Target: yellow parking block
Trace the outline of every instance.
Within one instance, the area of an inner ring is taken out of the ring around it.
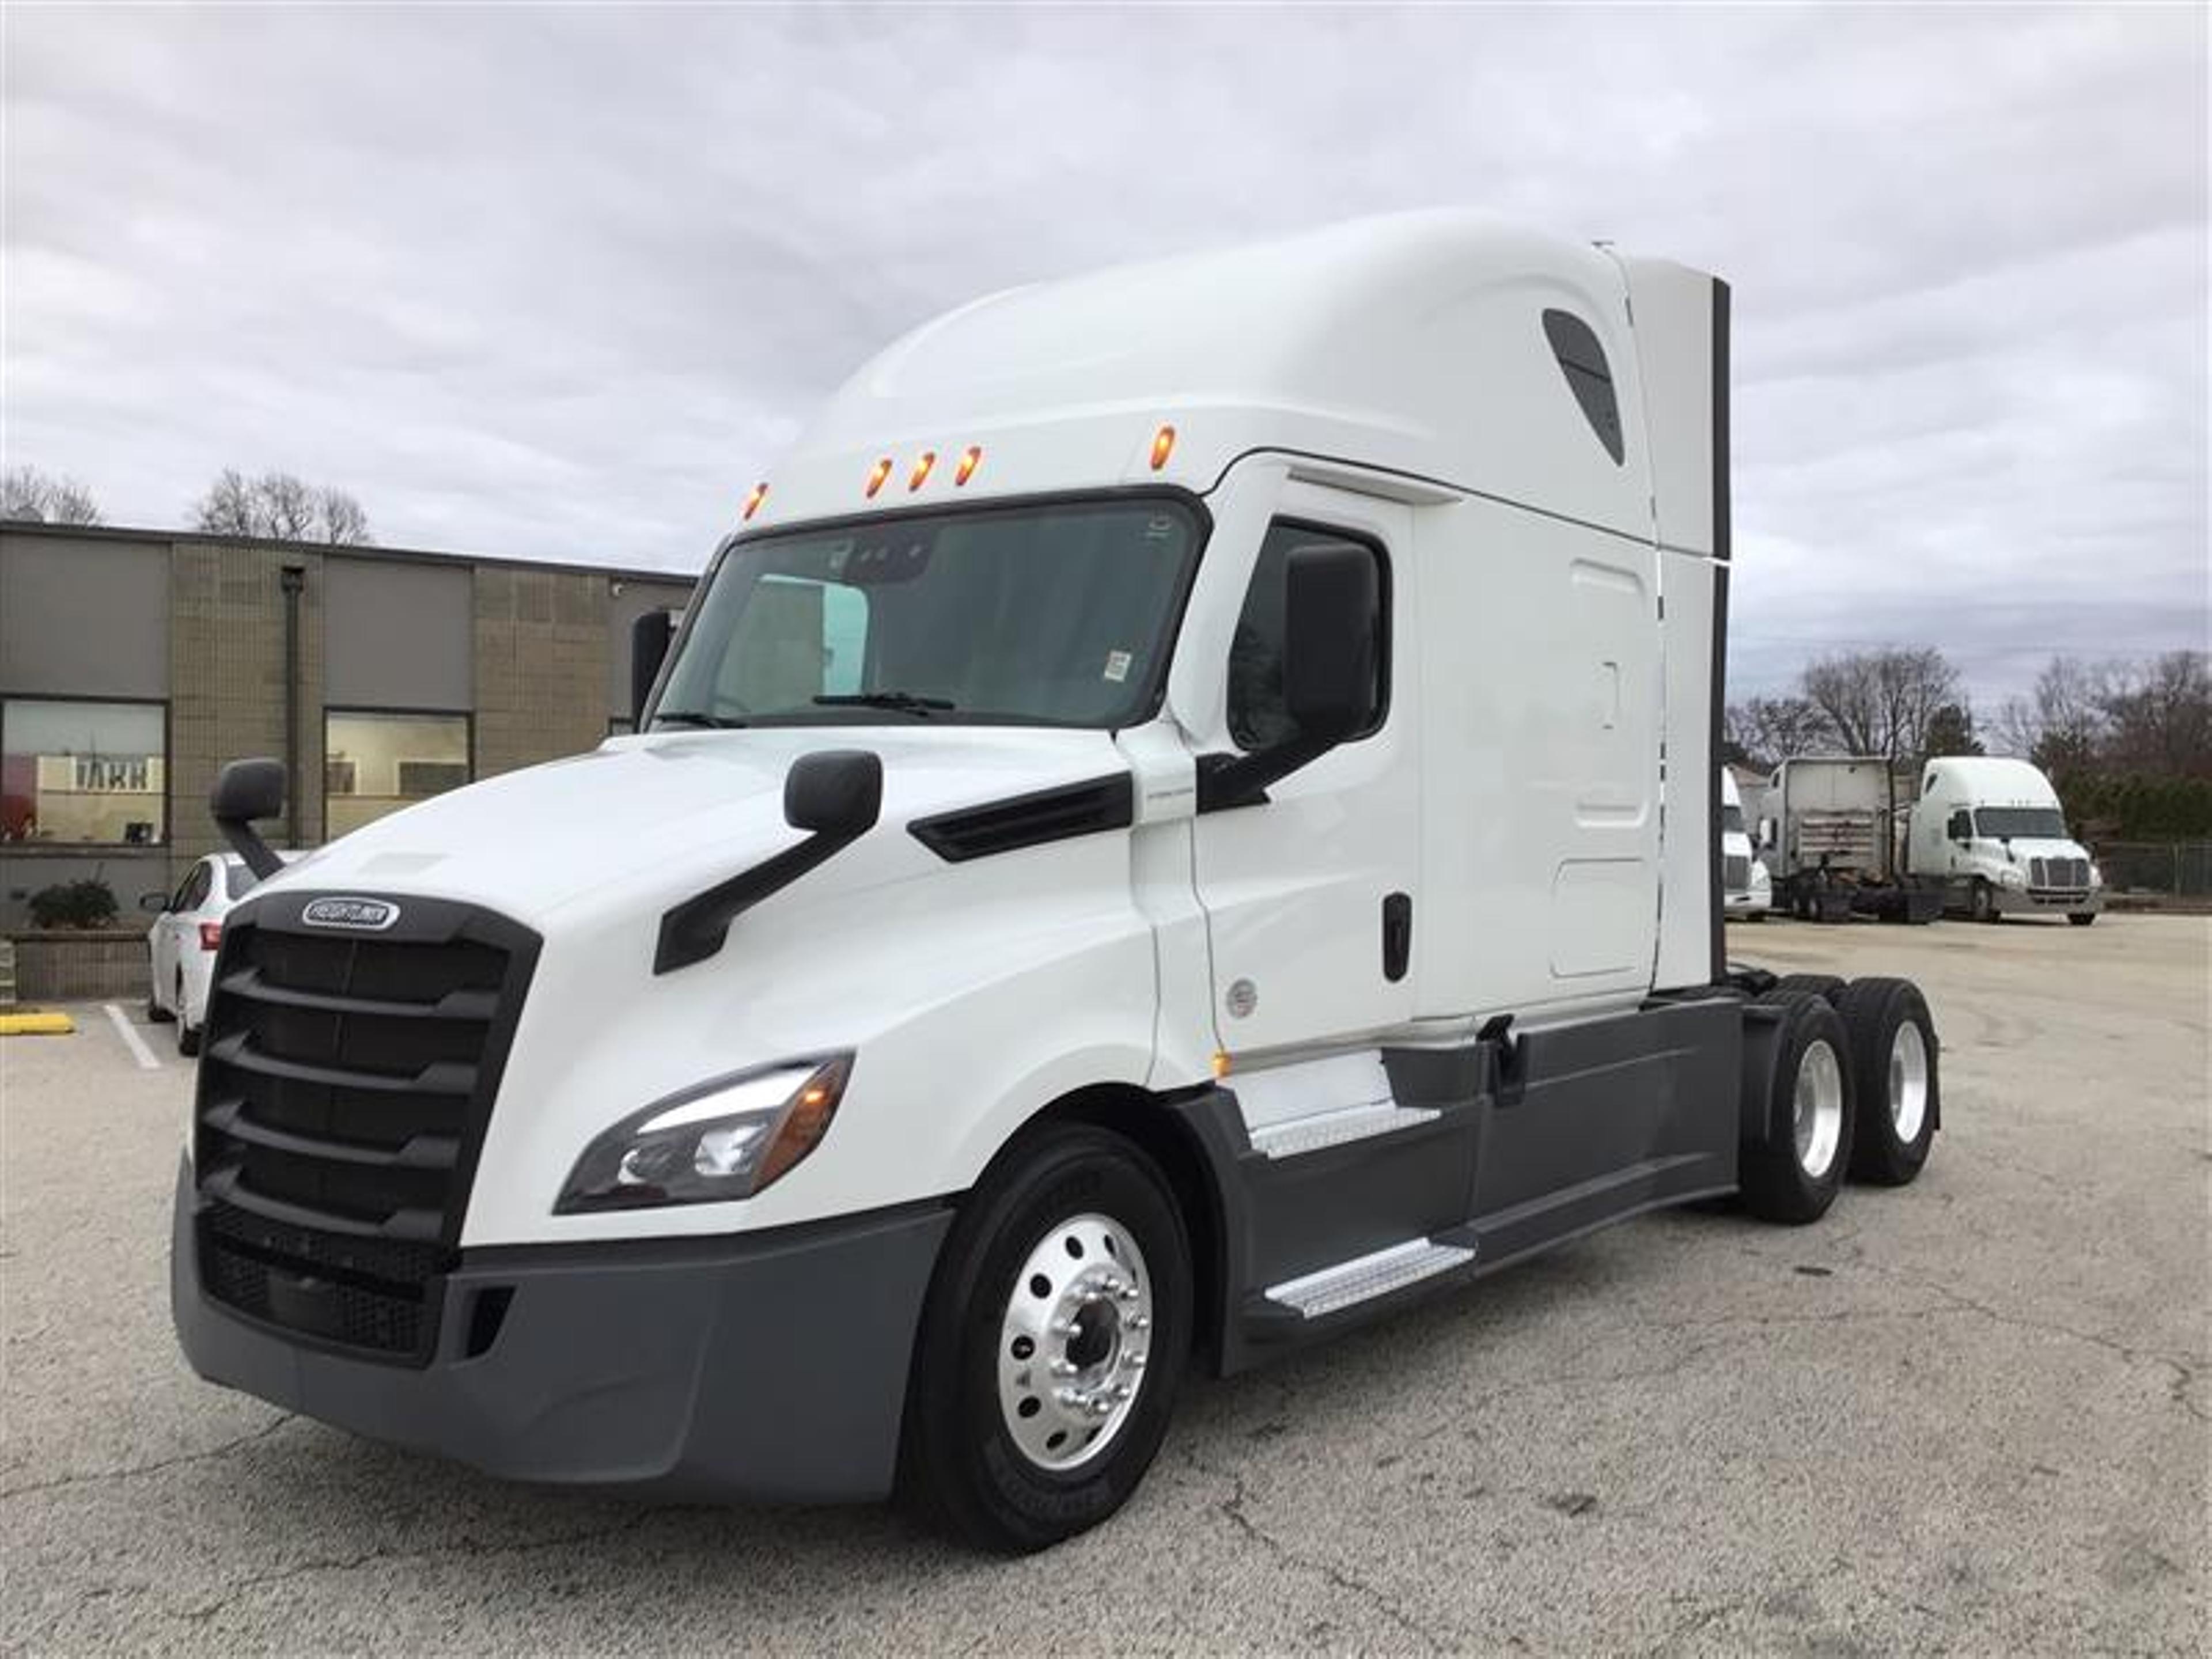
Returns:
[[[0,1036],[70,1035],[75,1030],[73,1020],[68,1014],[58,1012],[22,1012],[12,1013],[0,1013]]]

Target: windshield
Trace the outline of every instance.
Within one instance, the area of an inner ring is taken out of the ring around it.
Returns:
[[[653,715],[653,728],[906,720],[1120,727],[1147,720],[1158,707],[1167,654],[1201,535],[1198,514],[1177,499],[1127,497],[890,520],[839,529],[761,537],[733,544],[722,558],[685,634]]]
[[[1740,805],[1724,803],[1723,806],[1723,827],[1724,834],[1738,835],[1746,833],[1746,824],[1743,811]]]
[[[2006,839],[2021,838],[2064,840],[2068,834],[2061,811],[2056,807],[1983,807],[1975,811],[1977,832],[1982,837]]]

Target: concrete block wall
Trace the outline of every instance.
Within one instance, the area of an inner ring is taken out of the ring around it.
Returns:
[[[284,567],[302,568],[306,583],[300,602],[299,799],[288,803],[290,823],[263,827],[274,845],[319,837],[323,823],[323,558],[298,547],[179,542],[172,548],[169,821],[173,871],[222,844],[206,809],[209,790],[224,762],[248,756],[283,757],[285,738]]]
[[[611,642],[609,580],[604,574],[486,566],[474,574],[475,775],[480,778],[594,748],[608,735],[607,690]]]

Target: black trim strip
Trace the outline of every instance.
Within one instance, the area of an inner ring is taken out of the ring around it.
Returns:
[[[658,976],[712,957],[720,950],[732,921],[739,915],[798,880],[860,837],[816,834],[760,863],[669,909],[661,918],[653,970]]]
[[[495,990],[459,990],[447,993],[435,1003],[371,1000],[301,990],[265,983],[258,967],[249,966],[222,978],[220,988],[223,992],[259,1003],[296,1007],[343,1015],[489,1022],[497,1012],[499,993]]]
[[[437,1061],[412,1074],[370,1072],[290,1060],[266,1054],[252,1046],[250,1033],[242,1031],[226,1036],[207,1048],[208,1057],[238,1069],[288,1080],[359,1090],[471,1097],[477,1089],[477,1067],[459,1061]]]
[[[1093,834],[1130,828],[1134,823],[1134,787],[1132,775],[1122,773],[997,799],[913,820],[908,832],[943,860],[956,863]]]
[[[380,1147],[354,1141],[332,1139],[272,1127],[246,1115],[246,1102],[232,1098],[202,1110],[200,1123],[230,1139],[292,1155],[392,1170],[453,1170],[459,1160],[460,1141],[458,1136],[417,1133],[398,1147]]]
[[[1707,766],[1708,813],[1707,840],[1710,851],[1711,978],[1716,984],[1725,981],[1728,971],[1724,921],[1725,897],[1721,839],[1722,806],[1719,774],[1724,740],[1724,715],[1727,690],[1727,623],[1732,532],[1730,498],[1730,290],[1726,282],[1714,278],[1711,321],[1712,489],[1711,514],[1715,564]]]

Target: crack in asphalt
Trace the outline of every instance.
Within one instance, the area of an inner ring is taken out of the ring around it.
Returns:
[[[320,1573],[349,1573],[365,1567],[396,1563],[452,1559],[456,1557],[483,1559],[599,1542],[636,1530],[668,1510],[645,1507],[617,1522],[544,1537],[499,1543],[483,1542],[465,1535],[452,1542],[426,1548],[398,1549],[384,1544],[349,1556],[319,1558],[300,1562],[269,1572],[249,1575],[226,1583],[215,1601],[168,1617],[198,1624],[208,1622],[247,1595],[301,1577]]]
[[[257,1429],[207,1449],[114,1469],[99,1470],[64,1475],[0,1490],[0,1501],[80,1486],[101,1484],[149,1475],[180,1467],[218,1459],[264,1439],[296,1419],[296,1414],[287,1412]]]

